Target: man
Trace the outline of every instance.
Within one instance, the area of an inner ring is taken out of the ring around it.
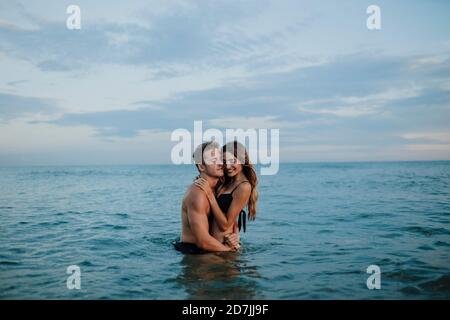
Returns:
[[[181,242],[174,246],[181,251],[191,253],[199,253],[203,251],[235,251],[239,246],[238,234],[234,233],[227,237],[227,245],[224,245],[209,234],[209,229],[210,205],[206,195],[201,189],[192,183],[188,188],[183,199],[181,212],[182,218],[182,225]],[[207,181],[214,190],[223,174],[223,165],[221,151],[218,144],[210,141],[202,144],[197,147],[193,155],[194,160],[201,177]]]

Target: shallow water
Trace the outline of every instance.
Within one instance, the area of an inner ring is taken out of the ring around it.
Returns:
[[[338,163],[282,164],[278,175],[261,177],[258,220],[248,223],[246,233],[241,235],[245,250],[239,254],[182,255],[171,247],[171,243],[180,233],[180,201],[186,188],[197,172],[190,166],[110,166],[30,167],[0,168],[0,298],[35,299],[286,299],[423,299],[450,298],[450,162],[380,162],[376,163]],[[77,264],[81,269],[81,290],[66,289],[66,267]],[[368,290],[366,267],[374,264],[381,268],[381,290]]]

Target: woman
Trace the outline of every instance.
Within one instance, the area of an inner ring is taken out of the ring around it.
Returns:
[[[248,209],[249,220],[254,220],[256,216],[256,203],[258,198],[257,185],[257,176],[249,159],[247,151],[241,143],[235,141],[227,144],[222,148],[224,160],[224,180],[218,188],[216,195],[204,178],[196,179],[195,184],[201,188],[206,194],[210,203],[212,213],[214,218],[211,227],[211,235],[221,242],[225,242],[226,236],[242,226],[245,233],[246,223],[246,212],[243,210],[246,205]],[[236,219],[238,219],[238,223],[236,225]]]

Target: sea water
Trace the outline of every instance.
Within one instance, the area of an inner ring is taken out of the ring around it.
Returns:
[[[278,174],[271,176],[260,176],[257,220],[247,223],[247,233],[241,233],[243,251],[237,254],[184,255],[174,250],[170,242],[180,235],[180,207],[183,194],[197,173],[195,167],[186,165],[7,167],[0,168],[0,299],[323,299],[450,299],[450,161],[423,162],[297,163],[281,165]],[[81,289],[69,289],[67,285],[67,267],[79,266]],[[371,276],[366,271],[371,264],[380,267],[380,289],[368,290],[367,280]]]

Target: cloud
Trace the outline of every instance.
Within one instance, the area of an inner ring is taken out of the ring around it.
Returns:
[[[38,63],[37,62],[37,67],[43,71],[51,71],[62,72],[74,70],[72,69],[75,67],[79,65],[71,65],[55,60],[45,60]]]
[[[37,122],[40,123],[47,123],[60,126],[76,126],[85,125],[96,129],[96,136],[107,138],[108,137],[134,137],[138,135],[141,130],[173,130],[186,124],[185,117],[183,114],[176,115],[159,108],[149,108],[143,107],[133,110],[121,110],[104,112],[82,113],[66,113],[60,118],[47,121]]]
[[[13,87],[17,87],[19,85],[29,82],[29,80],[17,80],[15,81],[10,81],[5,84],[8,86]]]
[[[261,72],[317,63],[318,58],[301,56],[289,45],[310,21],[302,14],[285,11],[286,8],[269,1],[263,5],[258,1],[249,1],[239,5],[225,1],[218,1],[200,6],[193,2],[186,3],[174,1],[168,4],[161,4],[157,7],[174,7],[180,10],[156,10],[145,7],[138,13],[125,12],[121,17],[129,17],[114,23],[113,19],[97,21],[94,16],[82,14],[83,22],[81,30],[67,30],[64,23],[65,14],[53,19],[44,19],[35,9],[32,15],[21,5],[9,7],[7,11],[11,17],[19,15],[28,17],[34,24],[38,23],[39,28],[23,28],[4,19],[0,25],[1,49],[11,56],[31,62],[44,71],[71,71],[91,67],[97,64],[139,65],[164,70],[178,65],[181,69],[213,67],[223,68],[241,65],[250,70]],[[81,5],[83,12],[97,12],[94,5],[87,3]],[[113,16],[117,5],[108,6]],[[148,24],[136,23],[136,16],[140,22],[147,20]],[[259,24],[265,20],[263,29]],[[52,16],[55,8],[51,9]]]
[[[63,111],[56,103],[53,99],[40,98],[36,97],[28,97],[11,94],[4,93],[0,93],[0,122],[7,122],[13,119],[33,115],[44,115],[57,114]]]
[[[450,142],[450,131],[444,131],[442,132],[414,132],[404,133],[400,134],[400,137],[404,139],[409,140],[412,142],[427,142],[436,143],[436,142],[445,144],[449,144]]]
[[[432,144],[426,143],[428,144],[409,144],[405,146],[405,149],[408,150],[415,151],[419,151],[423,154],[427,152],[439,152],[439,154],[443,154],[445,156],[442,158],[448,158],[450,155],[450,143],[442,144]]]
[[[295,123],[291,123],[287,121],[279,121],[278,117],[272,116],[264,116],[262,117],[225,117],[208,120],[208,124],[213,127],[226,128],[234,128],[251,129],[251,128],[258,129],[283,128],[295,126],[297,125]]]
[[[420,96],[420,89],[416,87],[408,87],[406,88],[396,89],[390,88],[383,92],[361,96],[335,97],[337,98],[320,99],[303,102],[297,109],[302,112],[317,114],[328,114],[340,117],[358,117],[372,115],[378,113],[382,113],[386,111],[384,108],[387,104],[391,104],[398,100],[402,100]],[[325,108],[321,106],[327,106]],[[329,108],[330,105],[333,108]]]
[[[338,107],[331,109],[324,108],[316,109],[318,108],[312,109],[305,108],[303,107],[299,107],[299,111],[308,113],[321,114],[327,114],[334,115],[340,117],[354,117],[367,116],[373,114],[377,112],[376,110],[377,106],[371,106],[358,105],[354,106],[346,106]]]
[[[38,123],[31,125],[27,121],[16,119],[7,124],[0,124],[0,165],[51,165],[56,163],[65,165],[120,164],[165,163],[170,162],[170,132],[147,130],[139,131],[133,138],[121,137],[111,137],[105,138],[96,136],[96,129],[85,125],[64,127],[46,123]]]
[[[0,29],[8,29],[14,31],[20,31],[21,29],[20,27],[8,21],[0,20]]]
[[[449,106],[450,92],[443,90],[433,73],[424,74],[421,68],[409,69],[410,61],[417,57],[408,59],[386,56],[375,56],[362,53],[358,55],[341,56],[323,65],[300,68],[292,71],[251,78],[234,83],[227,83],[211,89],[182,92],[162,101],[145,100],[133,102],[134,110],[122,110],[88,113],[67,113],[61,118],[50,122],[62,126],[86,124],[98,128],[102,136],[134,136],[141,130],[151,129],[170,130],[192,126],[194,120],[202,120],[212,126],[229,128],[238,127],[246,128],[251,127],[282,128],[282,135],[296,134],[304,136],[306,130],[320,137],[338,137],[343,140],[360,136],[370,143],[378,140],[379,132],[383,131],[385,135],[397,135],[407,129],[424,127],[431,130],[432,125],[440,127],[448,123],[448,116],[445,110]],[[441,73],[441,81],[448,81],[439,70],[435,71]],[[335,133],[327,132],[331,125]]]
[[[0,29],[9,29],[12,31],[39,30],[39,25],[44,20],[32,14],[26,9],[25,5],[17,1],[2,1],[0,4]]]
[[[126,45],[130,40],[129,35],[126,33],[122,33],[106,32],[106,34],[108,41],[108,45],[112,46],[116,46],[118,47]]]

